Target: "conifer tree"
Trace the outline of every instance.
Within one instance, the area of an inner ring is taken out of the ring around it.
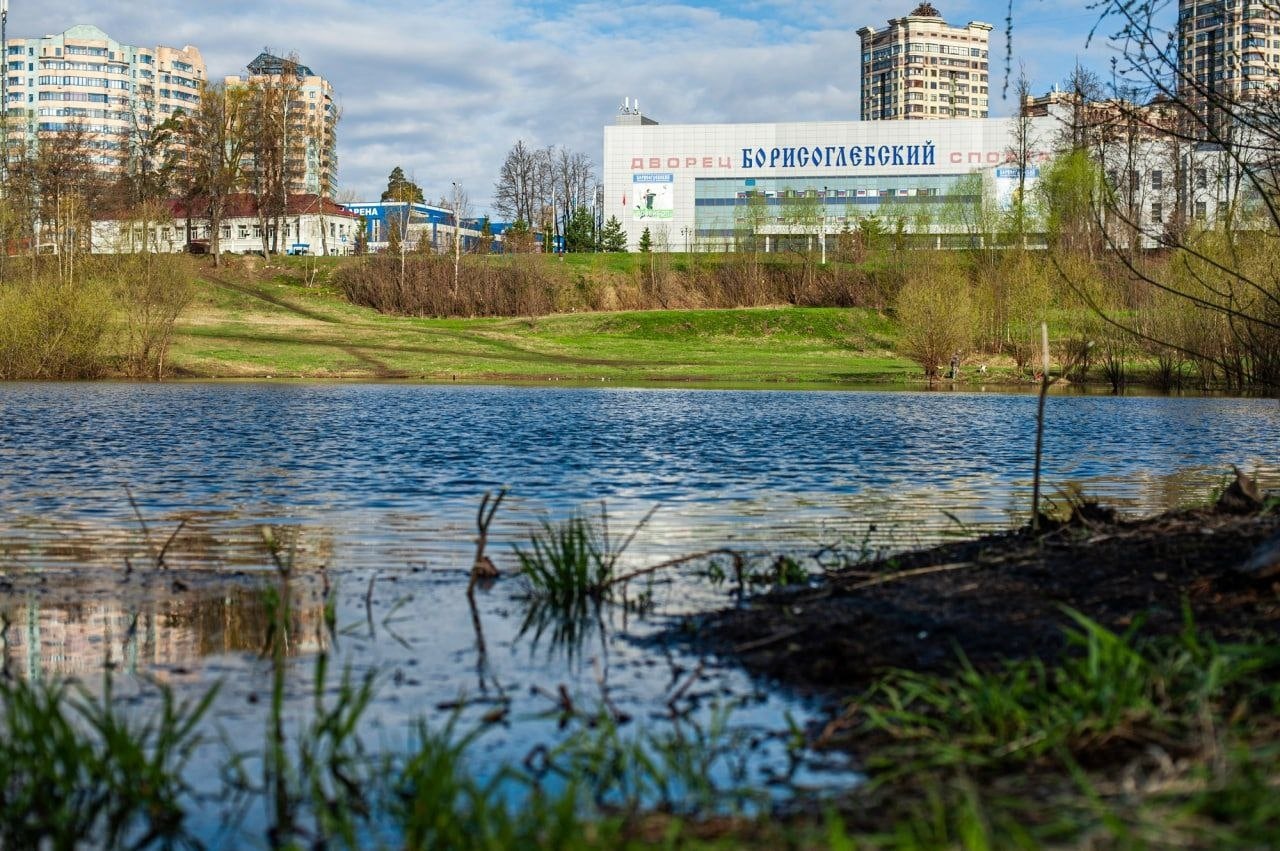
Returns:
[[[615,216],[611,216],[602,229],[600,236],[601,250],[607,252],[627,252],[627,238],[621,224]]]

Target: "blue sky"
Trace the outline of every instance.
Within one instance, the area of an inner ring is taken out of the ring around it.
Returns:
[[[201,49],[213,77],[236,73],[263,48],[293,52],[334,84],[344,113],[339,130],[340,195],[353,199],[378,196],[392,167],[400,164],[434,198],[444,195],[453,180],[467,188],[476,211],[486,211],[502,156],[518,138],[534,145],[562,144],[599,160],[603,125],[611,121],[624,96],[638,98],[644,111],[664,123],[857,119],[858,113],[858,28],[909,13],[913,0],[822,0],[801,4],[773,0],[654,2],[635,0],[564,2],[393,0],[150,0],[145,4],[104,0],[10,0],[9,36],[43,35],[82,23],[96,24],[121,41],[138,44],[193,44]],[[1045,91],[1064,78],[1077,58],[1105,74],[1111,55],[1105,44],[1084,45],[1096,17],[1087,0],[1014,0],[1013,60],[1025,64],[1035,90]],[[977,19],[992,23],[992,115],[1010,114],[1015,105],[1002,99],[1005,2],[934,0],[942,15],[954,25]]]

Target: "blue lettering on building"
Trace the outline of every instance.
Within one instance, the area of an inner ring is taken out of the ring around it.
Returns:
[[[741,148],[741,167],[745,169],[827,167],[903,167],[936,165],[936,148],[933,140],[917,145],[873,145],[792,147],[754,148]],[[729,158],[721,158],[721,167],[729,167]]]

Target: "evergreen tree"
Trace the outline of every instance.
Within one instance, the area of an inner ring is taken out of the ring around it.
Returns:
[[[580,206],[574,212],[567,226],[565,236],[566,250],[570,252],[590,252],[594,247],[594,218],[589,210],[584,206]]]
[[[432,248],[429,230],[423,229],[416,245],[415,251],[419,254],[428,254],[432,253]]]
[[[607,252],[627,252],[627,239],[626,234],[616,216],[611,216],[602,229],[600,237],[601,250]]]
[[[395,219],[391,219],[388,224],[388,253],[399,255],[401,251],[401,239],[399,222]]]
[[[503,253],[526,253],[534,250],[534,241],[533,234],[527,222],[518,218],[503,234]]]
[[[354,251],[356,255],[363,255],[368,253],[368,238],[367,231],[368,223],[366,217],[362,216],[359,219],[359,224],[355,234]]]
[[[382,193],[381,200],[385,202],[389,201],[394,202],[425,203],[422,189],[415,183],[407,178],[400,166],[396,166],[389,175],[387,190]]]
[[[482,222],[480,230],[480,237],[477,241],[475,248],[475,253],[482,255],[490,254],[494,240],[492,228],[488,216],[485,216]]]
[[[649,228],[647,226],[643,231],[639,243],[639,250],[644,253],[650,252],[652,247],[652,239]]]

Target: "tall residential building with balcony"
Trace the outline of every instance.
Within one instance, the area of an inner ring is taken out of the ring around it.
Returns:
[[[338,114],[333,88],[327,80],[296,60],[263,52],[247,65],[248,74],[228,77],[224,80],[228,87],[258,83],[278,83],[290,75],[289,86],[294,88],[294,97],[288,111],[288,148],[296,179],[288,191],[331,198],[336,180],[336,129]]]
[[[1234,111],[1234,105],[1258,96],[1269,89],[1273,94],[1280,85],[1280,13],[1275,4],[1256,0],[1179,0],[1179,64],[1178,97],[1213,127],[1217,129],[1228,112]]]
[[[861,120],[927,120],[988,117],[988,59],[990,24],[973,21],[962,27],[948,25],[933,6],[924,1],[908,16],[889,20],[887,29],[864,27],[858,30],[862,47],[861,102]]]
[[[96,163],[107,169],[120,168],[130,141],[160,125],[179,110],[189,110],[199,99],[199,86],[206,77],[206,66],[198,49],[189,45],[182,48],[134,46],[120,43],[95,26],[78,25],[58,34],[35,38],[13,38],[4,45],[6,138],[12,156],[30,148],[39,136],[82,128],[88,132]]]

